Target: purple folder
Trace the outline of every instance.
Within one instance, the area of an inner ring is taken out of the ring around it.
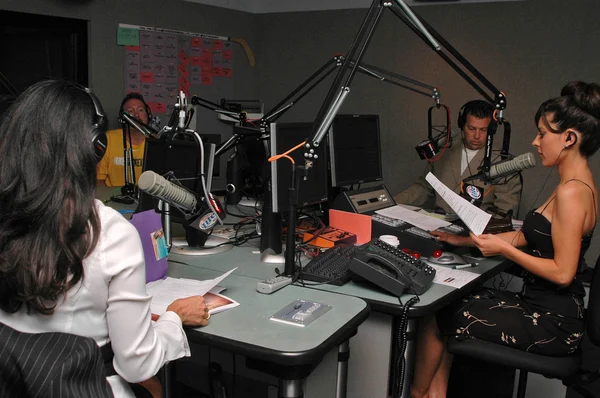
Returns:
[[[166,256],[157,260],[157,255],[155,249],[157,239],[153,239],[157,234],[162,236],[162,226],[160,214],[152,210],[141,212],[132,215],[131,222],[136,228],[140,236],[143,247],[146,269],[146,283],[164,278],[166,274],[168,265]]]

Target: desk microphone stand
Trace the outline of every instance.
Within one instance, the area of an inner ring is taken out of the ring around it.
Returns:
[[[286,246],[284,275],[294,277],[296,269],[295,264],[296,234],[295,232],[296,216],[300,178],[301,173],[297,173],[296,170],[303,171],[304,178],[306,178],[309,168],[305,166],[297,166],[293,162],[291,172],[290,186],[288,190],[289,196],[289,212],[287,220],[287,225]]]
[[[131,132],[129,124],[128,125],[124,120],[122,124],[124,157],[124,177],[125,185],[121,189],[122,196],[128,196],[135,199],[137,189],[136,188],[136,182],[134,164],[132,143],[131,140]]]

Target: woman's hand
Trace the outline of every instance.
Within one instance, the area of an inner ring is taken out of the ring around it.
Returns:
[[[208,320],[210,316],[208,311],[209,311],[202,296],[193,296],[181,299],[177,299],[167,307],[167,311],[172,311],[178,314],[183,324],[187,326],[205,326],[208,324]]]
[[[430,234],[440,241],[445,242],[451,245],[456,246],[473,246],[473,243],[470,237],[466,236],[462,236],[450,233],[438,231],[430,231]]]
[[[503,254],[503,249],[509,247],[513,247],[509,243],[497,236],[492,234],[484,234],[477,236],[471,232],[470,237],[472,241],[482,253],[485,257]]]

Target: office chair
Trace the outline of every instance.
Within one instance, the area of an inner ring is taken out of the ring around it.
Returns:
[[[581,345],[575,353],[569,356],[559,357],[552,357],[530,353],[487,341],[475,339],[459,340],[453,337],[448,340],[448,351],[453,354],[481,359],[520,370],[518,383],[517,398],[525,398],[527,376],[530,371],[546,377],[560,379],[564,385],[571,388],[585,398],[592,398],[597,397],[584,386],[596,380],[600,375],[598,369],[594,372],[581,369],[582,357]],[[600,347],[600,257],[598,257],[594,269],[589,294],[588,306],[585,314],[586,334],[591,342],[596,346]]]

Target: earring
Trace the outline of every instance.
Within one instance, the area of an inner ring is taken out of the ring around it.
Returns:
[[[566,143],[564,146],[563,144],[563,150],[567,148],[567,147]]]

